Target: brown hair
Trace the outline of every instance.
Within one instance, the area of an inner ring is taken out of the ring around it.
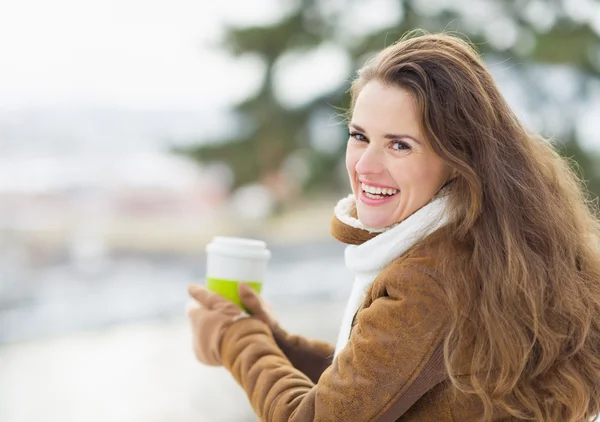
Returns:
[[[600,226],[580,181],[567,162],[557,154],[549,142],[525,129],[508,106],[474,49],[460,38],[449,35],[416,35],[412,33],[379,53],[361,69],[351,88],[353,106],[362,87],[372,79],[411,91],[420,112],[423,132],[432,150],[455,171],[456,177],[449,188],[452,236],[439,266],[448,279],[443,281],[453,316],[444,347],[445,363],[456,394],[476,395],[483,404],[483,420],[490,420],[493,412],[499,410],[519,418],[540,421],[586,421],[600,410]]]

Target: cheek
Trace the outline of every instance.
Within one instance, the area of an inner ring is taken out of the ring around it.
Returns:
[[[424,195],[428,195],[440,187],[445,178],[445,173],[441,166],[428,160],[413,160],[407,159],[402,166],[395,166],[392,172],[396,183],[402,188],[410,188]]]
[[[433,164],[428,162],[428,165],[420,168],[418,172],[415,172],[413,180],[413,185],[421,191],[425,195],[435,194],[446,180],[446,172],[442,166],[438,165],[438,163]]]
[[[346,168],[348,173],[351,178],[353,178],[356,172],[355,169],[356,165],[360,158],[360,155],[354,150],[350,147],[347,147],[345,160],[346,164]]]

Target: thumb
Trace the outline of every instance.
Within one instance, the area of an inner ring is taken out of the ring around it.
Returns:
[[[251,315],[259,319],[268,324],[270,324],[271,319],[264,307],[262,301],[261,297],[257,294],[255,290],[251,288],[248,284],[244,283],[240,283],[238,291],[240,299],[243,304],[249,311]]]

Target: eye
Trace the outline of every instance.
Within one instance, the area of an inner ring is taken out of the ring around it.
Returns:
[[[358,142],[368,142],[368,140],[362,133],[356,132],[350,132],[349,136]]]
[[[391,144],[393,150],[398,151],[407,151],[411,149],[411,146],[407,143],[403,141],[393,141]]]

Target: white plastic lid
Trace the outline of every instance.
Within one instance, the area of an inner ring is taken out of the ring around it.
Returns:
[[[212,242],[207,245],[206,250],[209,253],[215,253],[229,256],[233,256],[242,258],[261,259],[268,260],[271,255],[270,251],[266,248],[266,242],[259,240],[235,237],[217,236],[213,238]]]

